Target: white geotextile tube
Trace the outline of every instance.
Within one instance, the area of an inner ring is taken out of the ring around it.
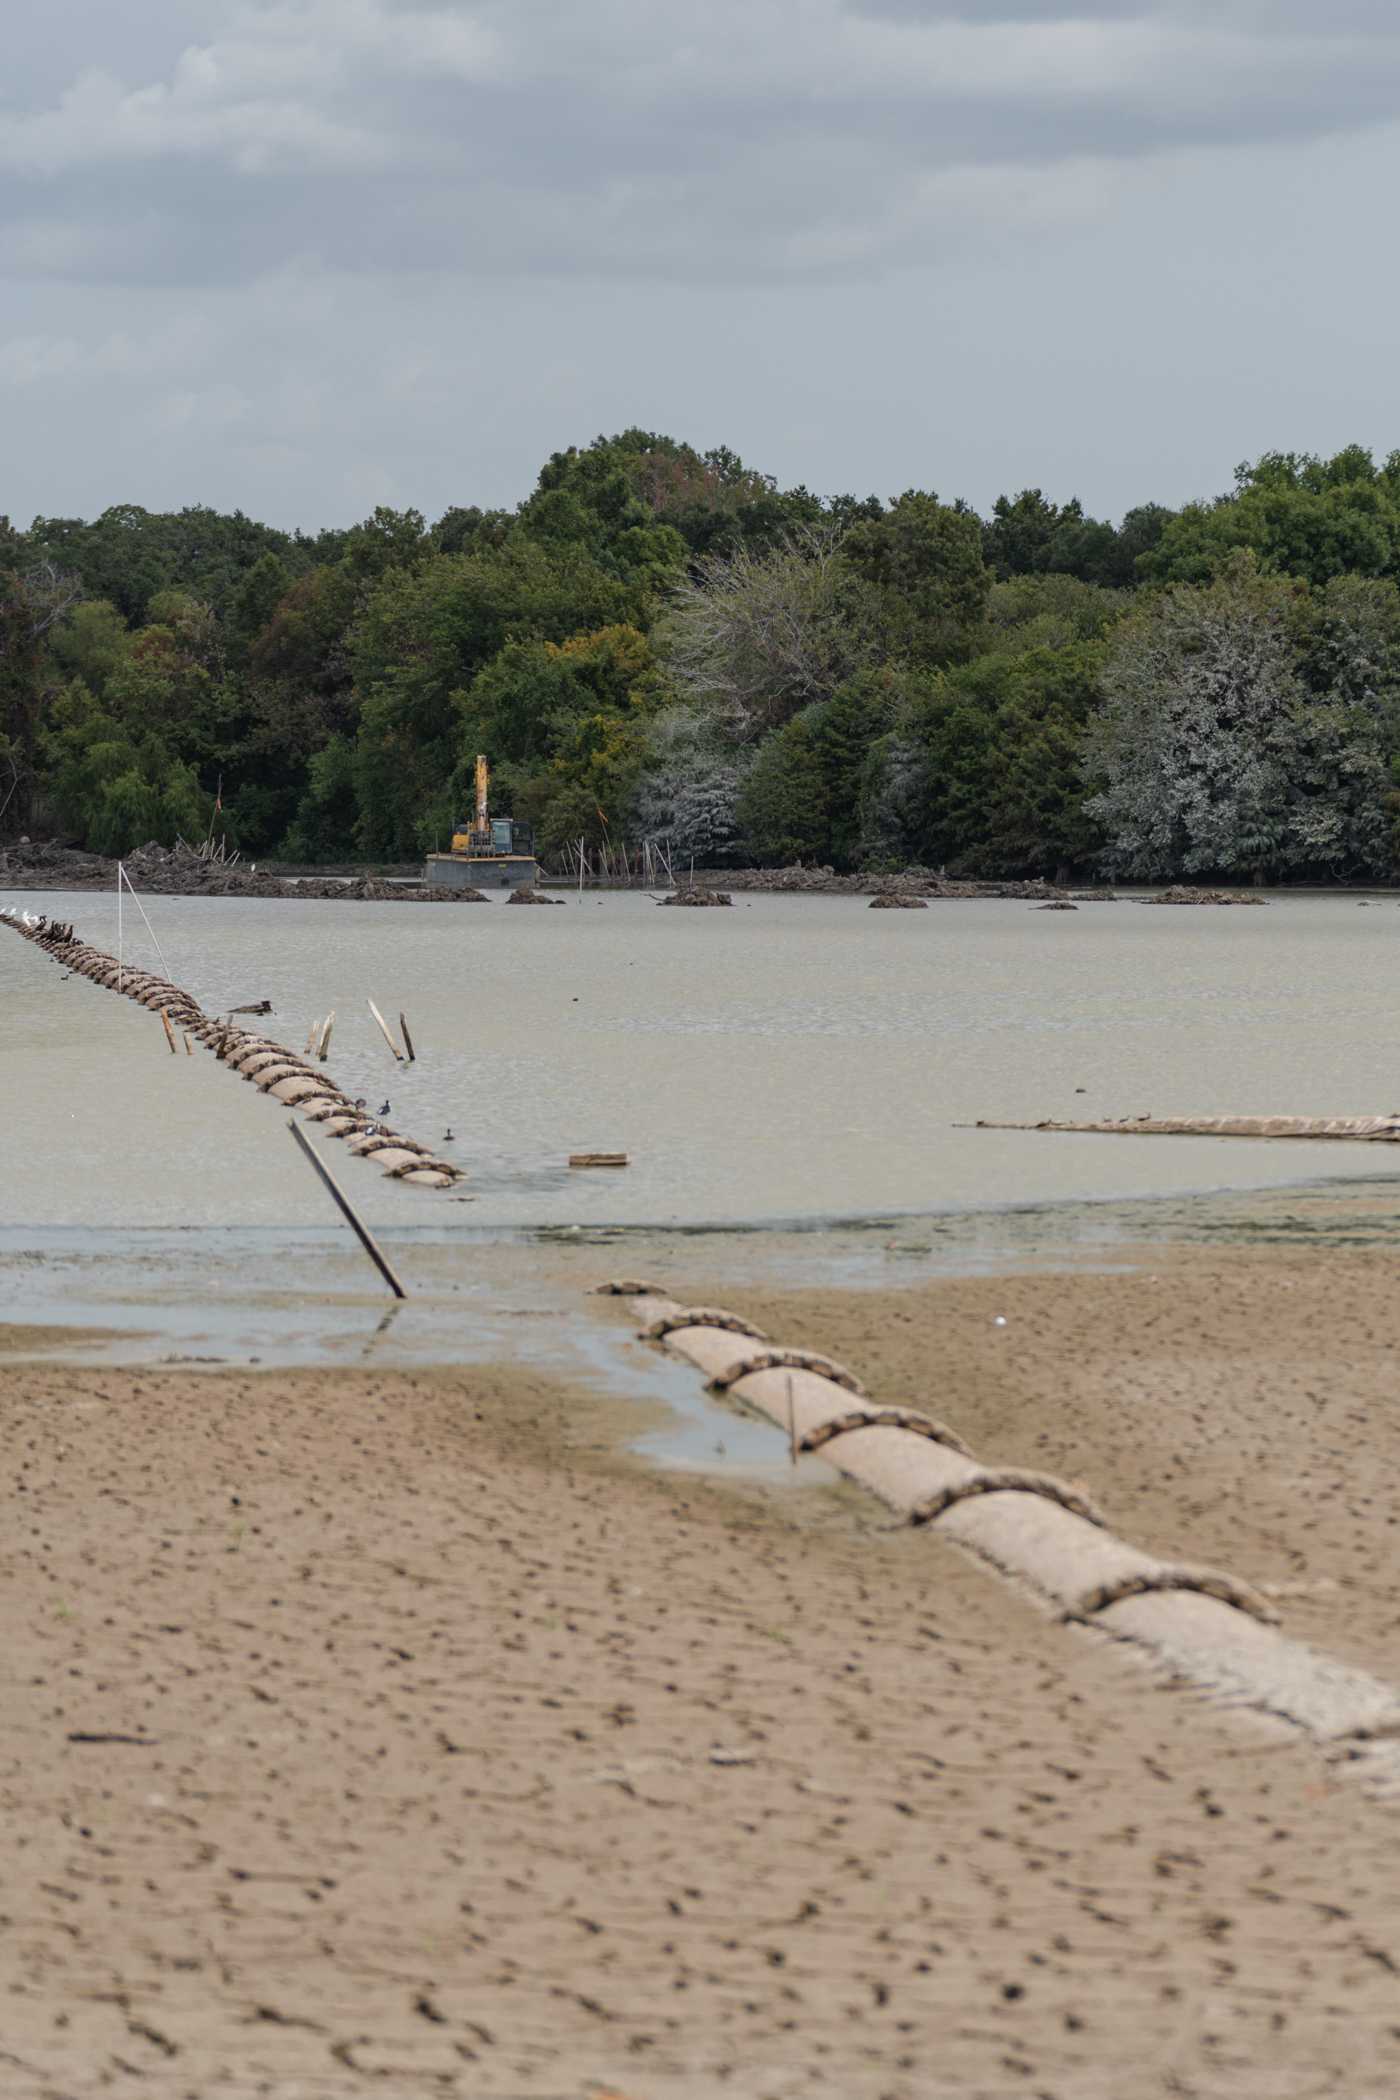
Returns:
[[[1116,1536],[1095,1514],[1081,1486],[991,1466],[940,1440],[941,1424],[912,1429],[890,1421],[821,1435],[827,1424],[890,1411],[853,1390],[848,1374],[805,1367],[800,1351],[779,1352],[735,1317],[706,1308],[684,1307],[649,1287],[626,1283],[603,1288],[627,1297],[645,1337],[690,1362],[785,1432],[791,1423],[796,1439],[899,1514],[936,1532],[1022,1584],[1076,1625],[1130,1646],[1158,1669],[1190,1684],[1213,1703],[1242,1708],[1308,1733],[1375,1792],[1400,1798],[1400,1689],[1317,1652],[1254,1614],[1274,1615],[1263,1599],[1236,1578],[1162,1562]],[[786,1356],[791,1360],[742,1372],[744,1361]]]

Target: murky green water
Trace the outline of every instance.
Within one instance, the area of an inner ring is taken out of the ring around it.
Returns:
[[[739,897],[732,912],[659,911],[645,896],[603,895],[551,910],[153,899],[148,909],[173,976],[212,1011],[268,996],[277,1010],[265,1026],[300,1051],[313,1018],[338,1012],[330,1072],[409,1134],[437,1144],[450,1126],[471,1205],[400,1188],[346,1159],[348,1185],[380,1226],[754,1223],[1136,1196],[1384,1172],[1386,1155],[1359,1146],[1051,1136],[958,1128],[979,1118],[1229,1111],[1334,1114],[1395,1108],[1394,1023],[1400,996],[1400,915],[1393,904],[1285,896],[1264,910],[1166,910],[1124,902],[1047,915],[1010,901],[933,906],[923,913],[870,913],[863,898]],[[202,1054],[171,1059],[157,1018],[59,969],[30,945],[0,930],[0,1223],[44,1235],[59,1227],[318,1226],[326,1200],[288,1139],[284,1113]],[[85,938],[115,947],[114,900],[29,895],[14,901],[74,918]],[[392,1065],[365,1001],[408,1015],[421,1056],[411,1068]],[[626,1150],[624,1173],[570,1173],[566,1155],[581,1149]],[[127,908],[128,951],[155,959]]]

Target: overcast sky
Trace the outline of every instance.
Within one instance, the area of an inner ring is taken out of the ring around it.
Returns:
[[[637,422],[705,446],[726,443],[784,483],[889,495],[913,483],[977,503],[1031,484],[1113,517],[1135,502],[1214,494],[1259,450],[1399,446],[1400,292],[1390,231],[1400,163],[1400,11],[1391,0],[854,0],[109,0],[46,0],[9,14],[0,95],[0,512],[93,515],[113,502],[237,507],[281,525],[347,523],[381,502],[439,513],[451,503],[515,504],[550,450]]]

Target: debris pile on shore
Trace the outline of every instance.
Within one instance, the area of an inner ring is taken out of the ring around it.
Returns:
[[[1172,885],[1159,894],[1142,900],[1146,903],[1156,905],[1203,906],[1259,906],[1267,903],[1268,899],[1260,895],[1178,885]]]
[[[510,891],[505,902],[510,904],[547,905],[562,904],[565,900],[561,897],[552,897],[533,887],[523,887]],[[478,891],[473,895],[481,895]]]
[[[927,899],[916,895],[886,891],[872,897],[869,909],[927,909]]]
[[[387,882],[374,875],[340,877],[323,875],[289,876],[258,869],[256,865],[210,861],[186,844],[168,848],[152,842],[127,854],[123,863],[134,884],[144,893],[163,896],[201,896],[366,901],[466,903],[490,901],[480,890],[412,887]],[[0,852],[0,888],[96,892],[115,888],[118,861],[67,846],[22,842]]]
[[[1005,898],[1032,902],[1059,898],[1066,893],[1043,878],[993,881],[956,880],[922,866],[894,872],[838,874],[829,866],[795,868],[726,870],[721,878],[730,891],[891,896],[909,895],[934,900],[973,900],[983,898]],[[1084,901],[1114,901],[1112,892],[1105,890],[1073,893]]]
[[[674,891],[663,896],[657,901],[664,906],[700,907],[732,906],[732,897],[728,892],[708,889],[697,885]]]

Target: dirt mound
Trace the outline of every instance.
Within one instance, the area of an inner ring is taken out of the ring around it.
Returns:
[[[837,874],[830,866],[796,868],[725,870],[720,878],[730,890],[763,893],[898,895],[950,900],[973,900],[981,898],[1006,898],[1032,901],[1053,899],[1063,893],[1043,879],[992,881],[957,880],[927,868],[917,867],[890,873]]]
[[[1152,905],[1259,906],[1268,903],[1267,898],[1252,894],[1173,885],[1158,895],[1142,900]]]
[[[925,898],[910,894],[904,894],[886,891],[872,898],[869,908],[873,910],[904,909],[927,909],[927,902]]]
[[[550,896],[533,887],[524,887],[510,891],[506,900],[508,904],[545,905],[563,904],[563,899]]]
[[[667,894],[658,900],[663,906],[703,907],[732,905],[732,897],[727,892],[696,887],[690,887]]]

